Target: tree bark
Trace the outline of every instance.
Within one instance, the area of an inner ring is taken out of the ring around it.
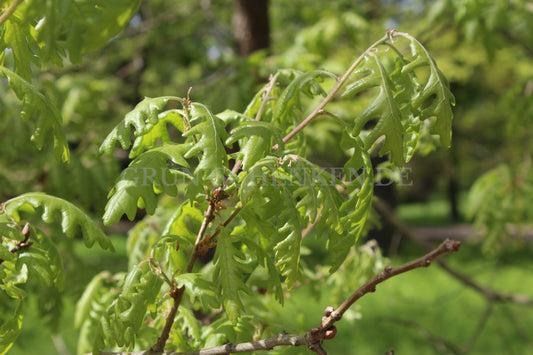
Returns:
[[[237,42],[239,53],[242,57],[246,57],[255,51],[261,49],[268,49],[270,46],[270,31],[268,7],[268,0],[234,0],[233,26],[233,30],[235,38]]]

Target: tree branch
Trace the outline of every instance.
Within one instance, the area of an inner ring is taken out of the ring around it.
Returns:
[[[386,41],[390,38],[390,34],[388,32],[386,35],[374,43],[364,51],[338,81],[333,88],[319,105],[296,127],[283,138],[283,142],[285,143],[293,137],[312,121],[316,116],[322,113],[324,108],[332,99],[338,92],[348,79],[355,69],[361,62],[367,54],[373,50],[378,46]],[[277,150],[279,148],[277,144],[273,148],[273,150]]]
[[[23,0],[14,0],[9,6],[0,16],[0,26],[4,24],[20,4],[21,2],[22,4]]]
[[[529,306],[533,306],[533,299],[525,295],[519,294],[515,294],[501,293],[484,286],[480,285],[467,276],[454,269],[447,263],[444,260],[438,259],[437,262],[441,268],[447,272],[456,279],[465,285],[475,290],[490,300],[498,302],[509,302]],[[381,213],[387,221],[395,227],[397,231],[425,249],[428,250],[431,248],[431,244],[417,235],[399,219],[388,205],[383,200],[375,199],[373,204],[377,211]]]
[[[119,355],[124,354],[135,355],[218,355],[238,353],[262,350],[270,350],[277,346],[300,346],[305,345],[311,350],[321,355],[327,355],[326,351],[321,347],[321,343],[325,340],[333,339],[336,334],[336,329],[333,324],[341,319],[343,314],[359,299],[369,292],[374,292],[377,285],[392,277],[417,268],[429,266],[433,260],[444,254],[458,251],[460,247],[460,242],[448,239],[439,246],[422,257],[395,268],[388,266],[381,272],[367,282],[356,291],[335,310],[331,307],[326,308],[319,327],[310,329],[308,332],[296,335],[292,335],[282,332],[273,337],[258,341],[235,344],[230,343],[212,348],[186,352],[174,353],[158,351],[153,350],[142,352],[115,353],[111,352],[100,352],[100,355]]]

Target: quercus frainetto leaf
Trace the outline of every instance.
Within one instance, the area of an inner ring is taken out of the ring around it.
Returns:
[[[277,145],[283,149],[282,133],[281,129],[269,123],[260,121],[253,121],[245,121],[231,131],[230,136],[226,141],[226,145],[230,145],[234,142],[241,139],[246,138],[245,143],[241,144],[241,148],[237,156],[238,159],[243,161],[243,169],[245,170],[252,166],[259,160],[270,153],[272,146]]]
[[[67,142],[61,124],[61,118],[57,109],[53,103],[30,83],[14,72],[4,67],[0,66],[0,73],[7,78],[10,86],[22,103],[21,119],[26,120],[35,119],[35,128],[31,138],[34,142],[38,149],[42,149],[43,144],[47,133],[51,130],[53,134],[53,143],[56,159],[65,162],[69,162],[69,151]]]
[[[191,120],[192,128],[186,131],[183,135],[186,137],[197,137],[197,142],[191,146],[189,150],[185,155],[186,159],[199,155],[199,163],[195,170],[195,175],[204,181],[209,182],[214,186],[218,186],[223,183],[225,174],[229,172],[227,168],[227,156],[223,142],[226,140],[228,135],[224,127],[224,122],[213,114],[203,104],[193,103],[191,106]]]
[[[353,154],[344,167],[345,168],[347,196],[345,200],[340,207],[341,221],[343,225],[344,233],[329,233],[328,249],[332,255],[331,260],[333,260],[330,271],[332,273],[338,269],[346,257],[350,249],[362,234],[364,230],[367,217],[372,205],[374,177],[372,164],[369,155],[363,148],[363,144],[359,138],[352,138],[344,135],[341,143],[346,148],[354,148]]]
[[[164,108],[169,100],[167,97],[151,98],[145,97],[133,110],[128,113],[125,117],[111,132],[105,139],[100,147],[99,152],[109,155],[113,153],[116,141],[118,141],[121,145],[123,149],[128,149],[131,145],[131,128],[135,129],[134,135],[136,139],[150,132],[159,122],[159,114]]]
[[[403,166],[404,161],[403,146],[403,127],[401,121],[401,112],[397,102],[394,98],[394,88],[388,74],[379,59],[375,54],[369,54],[365,59],[364,67],[366,76],[347,87],[343,95],[348,96],[354,95],[360,91],[374,87],[379,87],[379,92],[374,100],[355,120],[352,132],[352,136],[359,136],[364,127],[370,120],[377,119],[375,126],[363,139],[364,145],[364,149],[367,150],[374,144],[379,137],[386,136],[380,153],[385,154],[390,153],[392,161],[398,166]]]
[[[407,74],[419,67],[424,66],[428,66],[430,71],[429,76],[422,89],[412,100],[412,104],[413,108],[421,110],[421,121],[431,118],[435,120],[431,125],[431,133],[439,135],[442,146],[449,147],[451,143],[451,129],[453,114],[451,107],[455,105],[455,99],[449,88],[449,84],[445,76],[438,68],[434,60],[423,46],[416,39],[412,38],[411,43],[412,54],[415,58],[412,62],[406,65],[402,69],[402,74]]]
[[[274,247],[276,265],[280,270],[282,275],[286,277],[286,282],[289,290],[297,280],[299,275],[300,254],[300,250],[302,239],[302,231],[303,227],[300,220],[300,215],[296,203],[287,187],[282,186],[282,196],[284,204],[279,217],[278,226],[278,232],[281,239]]]
[[[24,62],[30,60],[31,57],[39,56],[45,62],[51,62],[58,66],[63,66],[63,61],[66,57],[72,62],[77,63],[81,62],[81,55],[104,45],[125,27],[140,5],[140,0],[73,0],[39,1],[32,0],[23,2],[17,6],[16,11],[9,16],[5,24],[7,34],[18,31],[16,44],[9,36],[3,39],[4,48],[11,48],[15,54],[23,44],[28,47],[23,51],[32,55],[15,55],[15,67],[25,66]],[[23,76],[22,71],[16,71]]]
[[[20,212],[35,213],[37,208],[42,208],[43,212],[41,216],[42,220],[47,223],[53,223],[58,216],[63,231],[67,237],[74,238],[80,230],[86,247],[90,247],[96,242],[104,249],[109,249],[113,250],[112,244],[102,231],[85,212],[71,203],[60,198],[41,193],[26,193],[10,200],[5,203],[5,213],[19,220]]]
[[[303,224],[314,223],[318,223],[317,218],[324,224],[328,225],[333,229],[342,232],[343,227],[340,221],[340,217],[339,208],[342,202],[342,197],[336,187],[340,183],[339,179],[329,173],[317,165],[301,157],[290,154],[283,158],[283,169],[294,178],[293,183],[298,186],[293,193],[293,197],[297,202],[296,207],[304,217]]]
[[[148,308],[154,304],[158,298],[164,281],[157,275],[153,271],[148,263],[145,262],[135,266],[126,276],[120,292],[101,315],[95,337],[93,352],[97,353],[105,347],[112,347],[116,345],[130,348],[134,346],[138,331],[143,327]]]
[[[249,289],[243,281],[244,275],[249,273],[250,271],[243,259],[245,255],[234,245],[231,234],[224,232],[218,238],[217,246],[214,258],[215,268],[213,275],[214,280],[218,280],[218,287],[224,309],[232,323],[235,325],[244,308],[240,293],[243,292],[250,293]]]
[[[146,209],[147,213],[153,214],[157,204],[157,194],[163,192],[172,196],[177,195],[177,182],[188,182],[191,178],[187,170],[171,169],[166,162],[170,161],[182,167],[188,168],[188,164],[183,156],[190,146],[183,144],[167,144],[152,149],[140,155],[131,162],[128,168],[123,171],[118,181],[110,192],[103,219],[105,226],[118,222],[123,214],[127,215],[130,220],[134,219],[138,207]]]
[[[335,78],[335,75],[325,70],[315,70],[307,72],[292,71],[292,74],[296,76],[283,91],[277,100],[273,115],[275,120],[284,123],[292,123],[293,117],[286,117],[290,113],[294,113],[301,109],[300,92],[311,98],[314,96],[321,95],[325,97],[326,93],[318,81],[321,80],[321,76],[329,76]]]

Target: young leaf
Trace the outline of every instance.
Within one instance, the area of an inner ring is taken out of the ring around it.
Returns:
[[[274,248],[276,261],[276,265],[280,270],[282,275],[286,277],[286,282],[289,289],[293,286],[294,282],[297,281],[299,274],[300,254],[300,250],[302,238],[302,226],[300,221],[300,217],[295,200],[293,199],[292,194],[286,186],[282,186],[282,196],[284,201],[284,205],[279,217],[279,226],[278,231],[282,240],[276,244]]]
[[[22,105],[21,118],[26,121],[32,118],[36,118],[35,127],[31,140],[34,142],[38,149],[42,149],[45,137],[49,130],[52,130],[54,151],[56,159],[63,162],[69,162],[69,151],[67,142],[61,124],[62,119],[55,105],[45,96],[41,93],[30,83],[14,72],[0,65],[0,73],[7,78],[10,86],[15,93],[19,100],[22,100]]]
[[[31,68],[31,63],[39,64],[39,58],[32,52],[31,47],[35,42],[30,33],[28,28],[21,19],[16,16],[12,15],[5,25],[5,31],[3,35],[0,39],[3,43],[3,47],[11,48],[14,59],[14,71],[24,79],[30,82],[33,78],[33,74]]]
[[[346,89],[344,96],[353,95],[362,90],[374,87],[379,87],[379,93],[372,103],[355,119],[354,125],[351,134],[356,137],[360,135],[366,123],[373,119],[378,119],[375,127],[370,130],[368,134],[362,137],[364,144],[364,149],[367,150],[376,142],[379,137],[385,136],[384,144],[381,150],[380,154],[390,153],[392,161],[399,167],[403,166],[404,161],[403,144],[403,129],[401,121],[401,113],[400,108],[394,98],[394,88],[387,72],[376,55],[372,53],[365,57],[365,68],[369,74],[361,80],[353,84]]]
[[[299,94],[302,93],[309,97],[320,95],[324,96],[327,94],[317,80],[323,75],[335,78],[335,75],[325,70],[314,70],[305,73],[294,71],[296,75],[295,79],[284,89],[276,103],[274,111],[274,119],[280,122],[287,121],[291,122],[293,120],[287,120],[286,115],[292,111],[301,109],[301,104]]]
[[[191,106],[191,124],[195,125],[183,134],[186,137],[192,137],[201,136],[185,155],[186,158],[190,158],[200,153],[199,163],[194,173],[203,180],[211,182],[213,186],[218,186],[224,182],[224,176],[227,172],[227,156],[223,142],[227,139],[227,133],[224,128],[224,122],[213,114],[203,105],[194,102]]]
[[[280,147],[283,148],[282,133],[281,129],[266,122],[258,121],[245,121],[231,131],[230,136],[226,141],[227,146],[240,139],[247,138],[246,142],[242,145],[237,159],[241,159],[243,162],[243,169],[246,170],[254,164],[260,159],[266,156],[271,150],[272,146],[276,144]]]
[[[74,238],[80,229],[86,247],[90,247],[96,242],[104,249],[108,249],[113,250],[112,243],[86,213],[71,203],[59,198],[42,193],[27,193],[12,199],[6,202],[5,207],[6,213],[16,219],[19,219],[19,213],[24,212],[35,213],[35,209],[42,207],[43,211],[41,218],[46,223],[53,223],[57,215],[60,217],[62,230],[68,238]]]
[[[217,246],[214,258],[215,268],[213,275],[214,279],[218,281],[219,292],[221,296],[221,300],[225,310],[231,322],[235,325],[241,313],[245,309],[241,300],[240,291],[250,293],[250,291],[243,281],[243,275],[250,272],[243,260],[243,253],[233,245],[232,236],[226,232],[222,232],[218,238]]]
[[[168,110],[158,114],[158,121],[150,131],[138,137],[134,141],[129,157],[133,158],[146,151],[158,145],[171,143],[171,139],[167,128],[167,124],[171,124],[181,132],[185,131],[184,120],[181,110]]]
[[[159,123],[159,114],[164,108],[169,100],[167,97],[151,98],[145,97],[133,110],[126,114],[125,118],[117,125],[105,139],[100,147],[99,152],[104,153],[108,155],[112,155],[117,140],[121,145],[123,149],[128,149],[131,145],[131,127],[135,129],[134,135],[136,138],[144,135],[150,132]]]
[[[347,196],[345,202],[340,206],[341,222],[344,226],[344,234],[332,233],[329,235],[328,248],[332,254],[333,263],[331,267],[330,272],[332,273],[338,269],[348,254],[349,250],[355,243],[361,235],[364,229],[368,214],[372,206],[373,188],[374,180],[372,164],[367,152],[363,148],[363,144],[359,138],[351,138],[344,134],[341,144],[346,148],[350,148],[354,149],[353,154],[349,160],[344,166],[346,174],[347,188]]]
[[[216,286],[212,281],[206,280],[204,275],[201,273],[186,273],[177,276],[175,279],[177,287],[186,286],[187,292],[189,293],[192,303],[195,303],[195,299],[199,299],[201,303],[204,307],[209,307],[215,309],[220,307],[217,297]]]
[[[342,202],[342,198],[336,187],[340,182],[337,178],[316,165],[301,157],[291,154],[283,157],[283,167],[287,174],[294,178],[293,182],[298,186],[293,193],[293,197],[297,202],[296,207],[306,219],[302,223],[315,223],[320,209],[320,220],[339,232],[342,232],[343,227],[340,221],[339,209]]]
[[[134,267],[127,275],[120,293],[116,299],[109,305],[100,320],[100,328],[105,338],[105,342],[107,346],[114,346],[115,344],[122,347],[134,347],[136,335],[142,326],[147,313],[148,307],[154,303],[159,296],[163,280],[152,271],[148,263],[143,263]]]
[[[23,301],[19,301],[11,319],[10,319],[3,323],[0,327],[0,354],[5,355],[12,346],[17,338],[20,332],[22,325],[24,305],[25,304]]]
[[[188,145],[180,144],[169,144],[154,148],[142,154],[130,163],[129,167],[123,171],[119,180],[110,192],[103,219],[105,226],[118,222],[123,214],[126,214],[131,221],[134,218],[138,207],[145,207],[148,214],[154,214],[157,203],[157,198],[156,194],[163,192],[174,197],[177,193],[178,175],[187,183],[190,177],[185,171],[170,169],[167,164],[169,160],[176,164],[188,169],[188,164],[183,156],[189,147]]]
[[[408,73],[418,67],[423,66],[429,66],[430,74],[423,88],[416,97],[413,98],[412,105],[415,109],[421,108],[421,121],[435,116],[435,122],[432,122],[431,133],[439,135],[442,143],[445,147],[449,147],[451,143],[451,137],[452,131],[451,129],[453,114],[451,107],[455,105],[455,99],[449,88],[449,84],[445,76],[438,68],[434,60],[423,46],[416,39],[411,38],[411,47],[412,53],[415,58],[411,63],[402,68],[402,73]],[[428,106],[425,106],[430,99],[431,101]]]

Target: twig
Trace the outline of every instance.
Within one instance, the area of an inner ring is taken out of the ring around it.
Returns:
[[[509,302],[529,306],[533,306],[533,299],[525,295],[519,294],[501,293],[480,285],[467,276],[455,270],[444,261],[440,259],[437,262],[441,268],[459,281],[481,294],[488,299],[497,302]],[[412,241],[420,245],[427,250],[431,248],[431,244],[417,235],[402,222],[385,202],[376,198],[373,203],[373,204],[377,211],[381,213],[387,221],[393,225],[399,232],[407,237]]]
[[[322,113],[324,108],[332,99],[338,92],[348,79],[355,69],[361,62],[367,54],[373,50],[378,46],[386,41],[391,37],[388,33],[386,35],[374,43],[362,53],[338,81],[333,88],[319,105],[296,127],[283,138],[283,142],[285,143],[298,133],[318,115]],[[276,144],[273,148],[274,151],[279,148]]]
[[[0,25],[3,25],[12,14],[18,6],[24,0],[14,0],[9,6],[0,16]]]
[[[176,353],[171,353],[151,350],[146,352],[132,352],[124,353],[100,352],[100,355],[119,355],[123,354],[134,355],[148,355],[152,354],[165,355],[217,355],[238,353],[262,350],[270,350],[277,346],[300,346],[305,345],[311,350],[321,355],[327,355],[325,350],[321,347],[322,340],[332,339],[336,334],[336,329],[333,324],[341,319],[343,315],[350,306],[367,293],[375,291],[377,285],[386,280],[392,277],[420,267],[426,267],[430,265],[431,261],[444,254],[458,251],[460,247],[460,242],[448,239],[438,247],[422,257],[395,268],[388,266],[381,272],[362,286],[355,292],[335,310],[331,307],[326,308],[319,327],[310,329],[308,332],[296,335],[290,335],[284,332],[280,333],[276,336],[259,341],[236,344],[231,343],[207,349]]]
[[[441,255],[448,253],[455,252],[459,250],[461,243],[455,240],[447,239],[437,248],[431,251],[425,255],[415,260],[395,268],[388,266],[385,269],[363,285],[339,306],[336,310],[332,310],[326,314],[321,323],[320,327],[325,330],[331,327],[337,321],[341,319],[343,315],[356,301],[369,292],[375,292],[376,286],[386,280],[392,277],[420,267],[426,267],[430,265],[432,261]]]
[[[174,322],[177,311],[181,303],[182,298],[185,291],[185,285],[178,289],[175,285],[171,287],[170,295],[173,299],[173,303],[169,313],[166,318],[164,327],[155,345],[152,346],[150,350],[154,352],[162,352],[170,335],[171,328]],[[195,263],[198,257],[198,248],[205,234],[208,225],[214,218],[214,213],[216,209],[215,203],[210,200],[207,210],[206,210],[202,224],[198,232],[194,248],[186,270],[186,274],[192,272]]]

